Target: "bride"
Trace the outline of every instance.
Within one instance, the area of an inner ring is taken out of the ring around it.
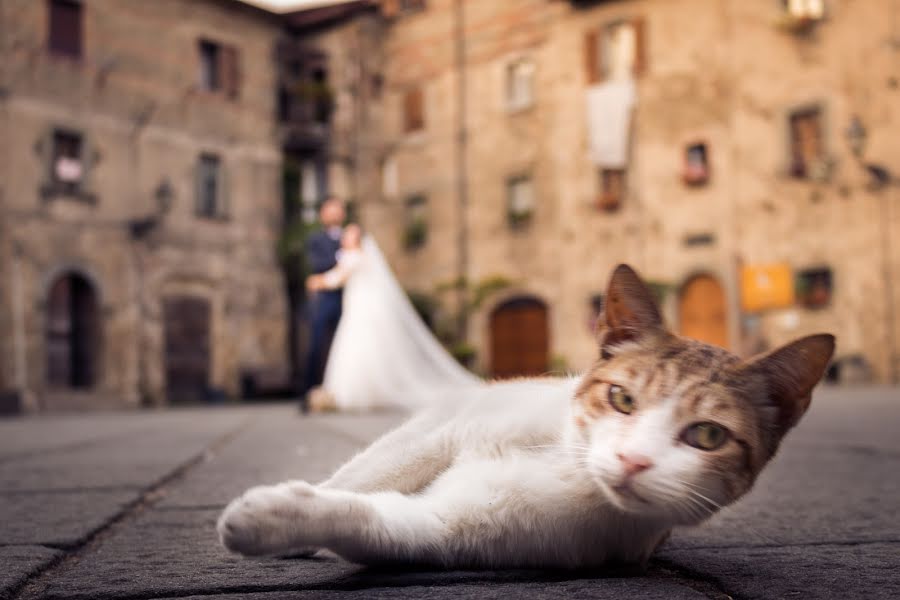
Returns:
[[[312,404],[319,409],[332,405],[339,410],[364,410],[374,408],[419,408],[439,402],[447,390],[484,385],[482,380],[465,370],[440,344],[424,324],[395,278],[372,236],[363,236],[358,225],[348,225],[343,232],[337,265],[329,271],[308,277],[307,286],[311,291],[344,288],[342,313],[327,360],[323,386],[312,394]]]

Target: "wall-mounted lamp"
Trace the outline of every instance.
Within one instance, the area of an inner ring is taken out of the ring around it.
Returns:
[[[851,119],[850,123],[845,132],[846,139],[852,153],[856,157],[860,159],[864,151],[867,138],[867,132],[864,126],[858,117],[855,114]]]
[[[166,214],[171,207],[174,197],[174,189],[168,178],[164,178],[157,187],[154,193],[155,198],[157,202],[157,206],[160,214]]]

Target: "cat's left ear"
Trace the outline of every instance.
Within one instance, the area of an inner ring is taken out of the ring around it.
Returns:
[[[766,354],[751,359],[741,367],[740,371],[761,375],[767,383],[768,397],[764,400],[776,409],[774,423],[778,436],[782,436],[800,420],[810,404],[812,390],[822,377],[834,352],[835,344],[835,336],[828,334],[818,334],[799,339]]]
[[[651,331],[656,332],[663,329],[663,322],[653,294],[633,269],[628,265],[620,264],[612,274],[607,291],[605,303],[605,328],[601,333],[601,349],[614,344],[637,339]]]

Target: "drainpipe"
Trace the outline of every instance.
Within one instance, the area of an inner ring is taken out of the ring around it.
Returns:
[[[456,158],[457,166],[457,197],[459,225],[457,242],[458,250],[458,280],[460,284],[458,292],[459,314],[457,327],[460,341],[466,341],[468,330],[468,314],[467,297],[469,258],[469,235],[467,218],[468,208],[467,137],[466,118],[467,114],[465,55],[466,50],[464,0],[455,0],[454,10],[455,22],[455,49],[458,86],[457,87],[458,101]]]
[[[25,312],[22,271],[21,266],[24,251],[19,241],[14,241],[12,255],[12,305],[13,327],[14,369],[16,386],[24,399],[29,395],[27,375],[27,356],[25,322]]]
[[[889,364],[888,375],[890,383],[895,385],[900,383],[900,364],[898,364],[895,305],[895,295],[894,291],[891,235],[891,209],[890,204],[891,194],[884,192],[881,196],[881,211],[883,270],[883,274],[885,290],[887,340]],[[895,188],[893,195],[900,201],[900,188]]]

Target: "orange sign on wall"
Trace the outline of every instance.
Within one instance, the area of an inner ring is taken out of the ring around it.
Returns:
[[[742,267],[741,278],[742,309],[747,312],[756,312],[769,309],[783,308],[792,306],[795,302],[792,270],[788,264],[780,263],[764,265],[750,265]]]

